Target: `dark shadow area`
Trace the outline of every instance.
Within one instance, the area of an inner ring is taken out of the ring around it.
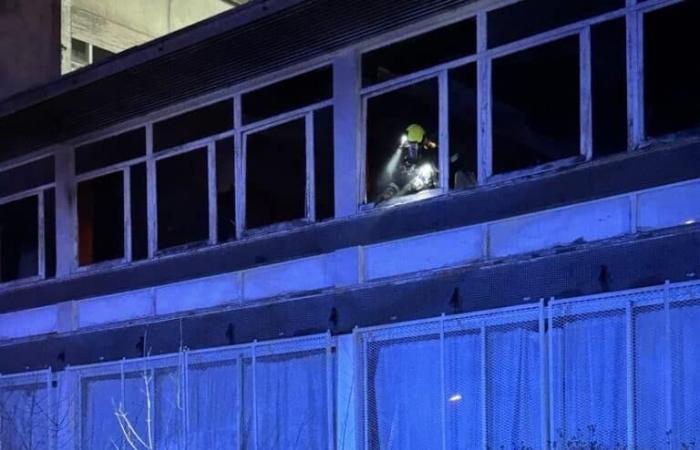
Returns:
[[[306,128],[304,119],[298,119],[247,136],[246,163],[246,228],[252,229],[303,218],[305,217],[306,193]]]
[[[50,183],[54,182],[54,157],[52,156],[35,161],[0,172],[0,197],[9,195],[38,187]]]
[[[117,259],[124,257],[124,178],[122,172],[117,172],[79,183],[78,188],[79,254],[79,262],[81,266]]]
[[[36,196],[0,205],[0,281],[6,282],[38,275],[38,200]]]
[[[154,124],[153,129],[154,151],[160,151],[231,130],[233,126],[233,100],[225,100],[174,117]]]
[[[131,223],[132,257],[133,260],[142,260],[148,258],[148,231],[147,208],[147,186],[146,163],[141,163],[130,168],[131,196]]]
[[[235,175],[234,152],[234,138],[230,138],[221,140],[216,143],[216,161],[217,207],[218,241],[223,242],[234,240],[236,236],[235,213]]]
[[[333,132],[334,128],[333,113],[333,107],[328,107],[314,112],[314,152],[315,174],[315,197],[316,219],[320,221],[323,220],[333,218],[335,213],[334,192],[334,139]]]
[[[476,64],[470,64],[449,71],[449,145],[450,149],[449,162],[449,188],[455,190],[461,190],[475,185],[477,174],[477,105],[476,82]]]
[[[493,61],[493,173],[495,174],[532,167],[580,154],[580,99],[579,53],[578,36],[567,38],[503,57]]]
[[[130,131],[96,142],[75,148],[75,169],[77,174],[88,172],[104,167],[110,166],[122,162],[141,157],[146,156],[146,137],[144,128],[140,128],[135,130]]]

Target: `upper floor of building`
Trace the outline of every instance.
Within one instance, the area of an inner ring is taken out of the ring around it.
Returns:
[[[575,1],[554,9],[551,1],[342,2],[314,0],[257,2],[193,28],[135,50],[0,105],[0,291],[13,292],[53,280],[73,280],[111,272],[158,270],[143,284],[173,281],[481,223],[698,178],[700,158],[695,134],[700,123],[700,63],[691,54],[700,4],[691,0]],[[427,157],[436,178],[429,188],[378,203],[388,183],[386,174],[408,125],[420,124],[432,145]],[[185,257],[197,254],[208,263],[192,268]],[[696,219],[692,214],[667,225],[681,225]]]

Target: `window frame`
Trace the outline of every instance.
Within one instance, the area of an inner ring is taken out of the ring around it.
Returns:
[[[0,197],[0,206],[34,197],[37,197],[37,222],[38,226],[37,235],[37,274],[31,276],[3,282],[0,282],[0,288],[2,289],[29,284],[48,279],[46,272],[46,258],[47,254],[46,243],[46,223],[45,192],[53,189],[56,193],[56,178],[54,173],[54,178],[52,182],[48,183]],[[54,169],[56,162],[56,154],[52,151],[42,151],[34,154],[29,157],[15,160],[0,165],[0,176],[5,172],[47,158],[53,158],[54,162]],[[58,216],[55,212],[54,217]]]

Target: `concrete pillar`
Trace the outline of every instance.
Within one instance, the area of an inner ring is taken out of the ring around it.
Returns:
[[[354,450],[358,447],[357,406],[358,385],[355,370],[356,341],[354,335],[339,335],[337,339],[337,374],[336,405],[336,449],[341,450]]]

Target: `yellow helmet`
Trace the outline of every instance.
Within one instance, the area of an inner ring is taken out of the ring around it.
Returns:
[[[425,135],[425,131],[423,127],[417,124],[410,124],[406,129],[406,137],[407,142],[414,143],[420,143],[424,141]]]

